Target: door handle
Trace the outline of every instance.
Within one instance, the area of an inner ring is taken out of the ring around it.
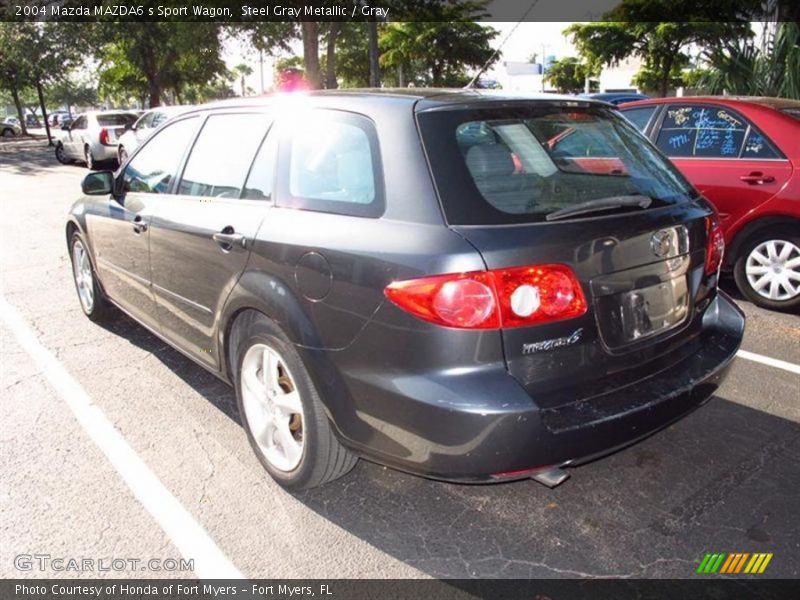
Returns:
[[[761,172],[752,172],[748,175],[740,176],[740,180],[747,183],[751,185],[760,185],[766,183],[771,183],[775,181],[775,177],[771,175],[766,175]]]
[[[135,234],[140,234],[147,231],[148,226],[146,222],[144,222],[141,216],[136,216],[133,221],[133,230]]]
[[[223,231],[212,234],[212,239],[219,244],[222,249],[227,251],[231,250],[234,246],[239,246],[242,248],[246,248],[246,240],[244,234],[235,233],[231,227],[226,227]]]

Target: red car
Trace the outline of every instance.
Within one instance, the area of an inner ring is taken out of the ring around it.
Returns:
[[[726,244],[725,270],[732,271],[741,293],[756,304],[766,308],[784,310],[800,307],[800,101],[775,98],[733,97],[685,97],[653,99],[622,104],[619,109],[634,124],[674,163],[700,192],[716,205],[721,220]]]

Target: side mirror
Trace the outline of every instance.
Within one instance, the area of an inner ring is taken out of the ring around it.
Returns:
[[[134,125],[127,123],[124,126],[124,131],[134,130],[136,129],[135,125]]]
[[[107,195],[112,193],[114,184],[114,174],[110,171],[98,171],[87,174],[81,185],[83,194],[88,195]]]

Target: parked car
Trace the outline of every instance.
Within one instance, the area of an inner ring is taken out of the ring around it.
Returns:
[[[600,103],[550,95],[521,99],[483,91],[405,90],[324,93],[229,101],[192,110],[167,122],[137,149],[117,174],[107,171],[88,174],[65,228],[81,308],[91,320],[104,320],[113,304],[202,366],[234,386],[243,426],[259,460],[280,484],[295,489],[315,486],[347,473],[360,456],[413,473],[452,481],[491,482],[531,477],[553,487],[567,476],[562,467],[586,461],[642,439],[705,402],[718,387],[742,340],[743,313],[716,287],[723,240],[712,206],[617,111]],[[604,150],[599,160],[585,154],[585,143]],[[580,138],[579,153],[568,150]]]
[[[129,112],[119,111],[90,111],[77,116],[73,122],[63,125],[61,134],[56,143],[55,154],[60,163],[67,164],[75,160],[85,162],[89,169],[94,169],[99,162],[117,160],[117,146],[119,138],[125,130],[126,126],[132,125],[137,119],[136,115]]]
[[[137,121],[120,136],[119,143],[117,149],[118,161],[121,165],[135,149],[159,126],[168,119],[189,110],[194,107],[188,106],[165,106],[146,111],[139,117]]]
[[[17,136],[21,134],[21,129],[19,125],[10,119],[0,121],[0,136],[5,138]]]
[[[624,103],[648,99],[650,98],[648,95],[631,92],[603,92],[601,93],[597,93],[581,94],[580,97],[603,101],[616,105]]]
[[[48,121],[49,125],[54,126],[61,125],[68,121],[72,121],[73,119],[72,115],[67,111],[55,111],[48,114]]]
[[[757,305],[771,309],[786,310],[800,308],[800,101],[770,98],[691,97],[658,99],[622,105],[622,113],[651,139],[658,147],[718,209],[727,247],[724,269],[732,272],[742,294]]]

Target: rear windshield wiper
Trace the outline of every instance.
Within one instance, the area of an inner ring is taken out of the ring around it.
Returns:
[[[644,195],[619,195],[587,201],[563,208],[548,214],[545,217],[547,221],[557,220],[571,216],[625,207],[638,207],[644,209],[648,208],[652,202],[652,198]]]

